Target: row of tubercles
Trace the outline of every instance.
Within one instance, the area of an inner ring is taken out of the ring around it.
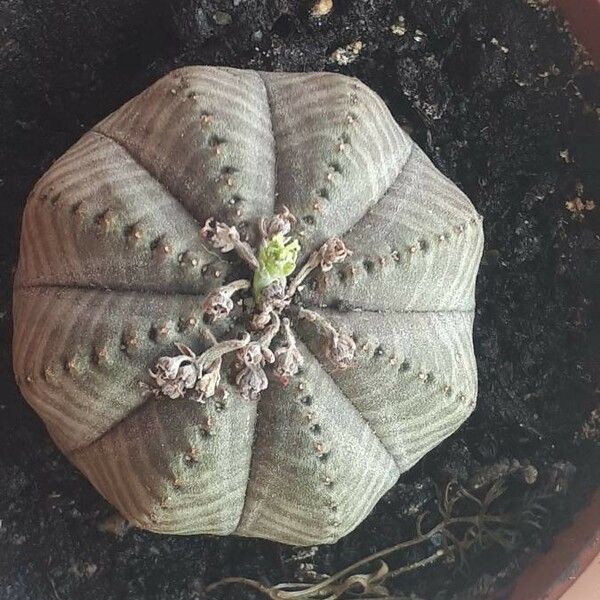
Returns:
[[[420,256],[424,256],[435,248],[441,248],[445,245],[459,240],[471,231],[475,231],[482,219],[481,215],[471,218],[467,221],[450,227],[442,232],[418,239],[413,243],[379,256],[373,257],[359,257],[364,271],[370,275],[391,265],[406,264]],[[359,260],[358,252],[353,259],[338,267],[338,274],[341,281],[350,283],[359,273],[357,264]]]
[[[401,375],[405,377],[411,377],[424,385],[431,386],[437,386],[439,394],[449,398],[454,397],[458,402],[470,406],[474,406],[475,402],[474,398],[470,398],[461,390],[454,389],[448,382],[439,381],[433,371],[425,367],[415,367],[407,357],[399,357],[393,353],[386,353],[383,345],[377,342],[367,341],[362,342],[357,342],[357,347],[367,360],[380,361],[385,361]]]
[[[217,415],[227,409],[227,403],[228,393],[222,386],[217,390],[217,395],[212,399],[210,404],[199,405],[200,412],[198,425],[200,436],[200,443],[190,443],[189,446],[182,455],[182,463],[183,467],[178,474],[176,471],[171,474],[171,480],[170,484],[171,492],[166,489],[160,503],[160,508],[164,510],[168,509],[172,499],[172,495],[183,491],[185,479],[183,475],[183,469],[201,468],[202,447],[202,442],[216,435],[217,431]],[[155,514],[150,517],[155,523],[158,519],[158,515]],[[211,410],[210,405],[214,406]]]
[[[122,234],[129,247],[138,247],[142,244],[148,235],[139,222],[131,224],[120,225],[118,212],[113,209],[109,208],[103,210],[92,219],[100,234],[108,234],[121,228]],[[239,186],[236,174],[240,171],[236,166],[228,165],[221,167],[217,179],[226,191],[224,200],[232,211],[231,217],[241,230],[245,230],[248,226],[240,221],[243,214],[240,207],[243,200],[238,190]],[[150,249],[155,257],[159,259],[172,255],[176,257],[179,264],[183,267],[195,267],[199,265],[199,259],[192,251],[188,250],[177,252],[164,236],[160,236],[149,241]],[[57,207],[61,198],[61,194],[52,184],[46,192],[40,193],[39,198],[44,203],[48,202],[52,207]],[[216,135],[210,135],[207,143],[211,153],[216,157],[220,156],[223,152],[226,140]],[[80,201],[70,206],[70,213],[81,221],[85,220],[84,211],[84,203]],[[177,85],[169,90],[171,94],[175,95],[189,87],[189,81],[187,77],[181,76]],[[199,121],[202,127],[209,127],[214,121],[214,116],[206,111],[200,114]],[[190,90],[183,98],[193,101],[198,101],[198,93]]]
[[[314,398],[310,393],[308,380],[302,379],[294,384],[294,390],[295,400],[301,408],[301,416],[303,424],[306,428],[311,451],[314,455],[317,469],[320,473],[320,478],[323,494],[323,504],[327,511],[328,517],[327,524],[331,531],[331,539],[337,538],[335,532],[340,525],[340,521],[337,515],[338,507],[332,494],[332,490],[335,484],[334,478],[327,466],[330,461],[332,450],[331,446],[325,441],[321,424],[318,417],[318,410]],[[301,377],[302,371],[298,375]]]
[[[94,347],[90,356],[86,354],[73,354],[63,359],[63,372],[72,377],[84,375],[88,370],[91,363],[100,368],[111,364],[111,353],[108,343],[103,343]],[[198,405],[201,411],[199,426],[200,434],[203,439],[215,435],[215,415],[227,409],[227,392],[221,387],[218,395],[211,404],[214,405],[213,414],[208,414],[207,406]],[[129,326],[124,329],[119,346],[121,353],[131,356],[132,350],[139,348],[141,341],[134,328]],[[150,327],[149,339],[156,342],[163,341],[168,337],[170,333],[175,333],[175,329],[170,327],[168,322],[163,322]],[[201,452],[197,445],[191,444],[182,457],[183,464],[191,466],[199,462]],[[153,524],[158,522],[160,510],[167,509],[172,496],[167,491],[163,495],[159,505],[147,516]],[[177,329],[180,332],[196,327],[199,322],[197,316],[189,316],[179,319]],[[58,375],[51,366],[47,366],[42,369],[42,378],[51,384]],[[173,492],[181,489],[183,482],[181,475],[173,474],[171,485]],[[27,383],[33,383],[36,378],[32,375],[27,375],[25,379]]]
[[[175,321],[162,321],[152,324],[144,334],[140,334],[140,330],[132,325],[125,325],[120,336],[115,336],[112,343],[108,340],[92,344],[91,351],[87,352],[79,351],[61,358],[62,372],[74,377],[84,375],[92,368],[106,368],[112,366],[119,355],[131,358],[141,349],[146,340],[161,346],[177,341],[180,334],[200,333],[207,331],[203,323],[200,310],[196,312],[189,312]],[[47,382],[52,382],[61,374],[51,365],[47,365],[42,368],[41,375]],[[32,383],[36,378],[34,374],[28,374],[25,379],[27,383]]]
[[[243,215],[241,207],[243,199],[239,192],[238,178],[239,168],[232,165],[227,165],[220,168],[217,180],[223,187],[224,202],[232,212],[227,219],[244,229],[243,224],[239,222]],[[173,96],[181,97],[184,102],[198,103],[202,96],[199,92],[190,88],[190,80],[184,75],[180,75],[177,84],[169,89],[169,93]],[[208,137],[208,146],[212,155],[217,158],[224,154],[227,143],[226,139],[215,134]],[[215,118],[214,114],[205,110],[200,113],[199,122],[202,128],[208,129],[214,124]]]
[[[93,218],[93,222],[100,234],[107,236],[113,232],[121,231],[122,238],[130,250],[148,249],[154,260],[161,263],[169,260],[181,270],[190,271],[199,269],[202,276],[218,279],[223,275],[224,267],[218,263],[203,263],[197,253],[191,250],[179,250],[163,235],[156,237],[150,235],[139,222],[118,227],[118,213],[112,209],[105,209]],[[81,216],[81,208],[75,213]]]
[[[119,211],[111,208],[105,208],[94,215],[88,220],[85,213],[85,202],[79,201],[70,206],[70,212],[78,221],[80,226],[84,224],[91,224],[99,235],[108,236],[114,233],[120,233],[121,238],[131,250],[136,249],[147,248],[154,259],[160,262],[170,259],[182,269],[194,269],[200,267],[202,275],[211,276],[218,279],[222,274],[222,269],[217,266],[213,267],[208,263],[203,265],[197,254],[191,250],[182,250],[178,251],[165,235],[153,236],[144,229],[140,221],[133,223],[121,223]],[[50,186],[48,192],[40,193],[40,199],[44,202],[48,201],[52,207],[56,207],[61,197],[60,191],[55,191],[54,186]]]
[[[151,522],[156,524],[160,518],[159,513],[169,509],[174,495],[182,492],[184,486],[185,478],[183,474],[184,470],[187,469],[201,466],[201,461],[202,453],[201,444],[190,443],[189,446],[181,456],[182,468],[179,472],[175,472],[171,473],[171,479],[163,490],[159,504],[151,511],[149,517]],[[214,409],[209,412],[208,405],[198,405],[200,412],[198,425],[200,436],[200,441],[207,440],[216,434],[216,415],[227,409],[227,392],[222,388],[220,388],[218,398],[213,401]]]
[[[314,225],[319,215],[325,211],[330,197],[332,187],[338,184],[340,178],[343,174],[340,159],[333,159],[326,162],[323,171],[323,184],[321,188],[314,191],[314,198],[311,206],[312,214],[308,214],[301,217],[301,223],[310,226]],[[348,150],[351,146],[351,129],[357,121],[358,117],[353,110],[346,112],[343,118],[343,130],[333,144],[332,155],[342,157]],[[354,84],[349,94],[350,104],[354,105],[358,103],[358,96],[355,90],[357,86]],[[300,238],[307,234],[300,228],[297,233]]]

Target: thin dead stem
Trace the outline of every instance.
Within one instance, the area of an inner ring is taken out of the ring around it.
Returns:
[[[282,583],[269,587],[254,580],[242,577],[229,577],[206,587],[209,593],[224,585],[237,584],[253,588],[272,600],[339,600],[352,597],[391,597],[385,586],[386,582],[394,578],[433,564],[443,558],[447,561],[456,562],[458,569],[466,563],[466,551],[476,545],[486,547],[493,543],[509,548],[516,535],[514,516],[507,514],[494,514],[489,512],[492,504],[505,492],[500,480],[490,487],[484,497],[480,498],[451,482],[446,487],[438,501],[439,522],[423,534],[422,525],[425,514],[419,516],[416,523],[417,535],[413,538],[399,543],[369,555],[316,584],[302,583]],[[391,570],[383,559],[428,541],[432,541],[435,536],[441,538],[436,543],[438,549],[420,559]],[[469,514],[453,514],[459,503],[465,503],[473,509]],[[360,573],[359,569],[377,562],[376,568],[369,573]]]

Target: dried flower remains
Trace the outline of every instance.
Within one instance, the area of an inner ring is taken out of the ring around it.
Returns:
[[[304,361],[291,328],[289,316],[283,317],[283,328],[280,316],[289,306],[295,293],[309,274],[319,267],[324,273],[351,254],[341,239],[331,238],[311,255],[290,283],[286,280],[295,270],[300,248],[298,240],[288,236],[297,220],[285,205],[280,211],[258,223],[260,246],[257,252],[246,242],[242,241],[236,228],[209,218],[200,231],[200,236],[223,253],[235,251],[253,272],[252,283],[246,279],[238,279],[213,290],[207,295],[202,304],[202,312],[209,323],[230,318],[234,307],[233,295],[252,288],[255,310],[248,320],[248,328],[254,335],[246,331],[242,339],[218,342],[199,356],[184,344],[177,344],[180,355],[160,357],[149,373],[152,380],[151,393],[173,399],[188,397],[200,403],[214,396],[221,380],[222,356],[228,353],[236,351],[234,380],[242,396],[255,401],[270,383],[265,368],[271,371],[273,378],[285,386],[299,371]],[[351,364],[355,350],[354,339],[338,330],[322,316],[302,308],[297,316],[315,322],[326,343],[326,355],[336,367],[345,368]],[[282,329],[281,342],[274,345],[274,341]]]

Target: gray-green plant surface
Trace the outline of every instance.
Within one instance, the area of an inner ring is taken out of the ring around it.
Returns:
[[[14,368],[25,398],[43,418],[54,441],[109,501],[134,524],[157,532],[232,534],[267,538],[293,544],[331,543],[355,528],[402,473],[461,425],[474,408],[478,383],[472,345],[475,280],[483,245],[481,219],[467,198],[439,172],[394,121],[380,98],[360,82],[340,75],[265,73],[208,67],[188,67],[169,74],[101,122],[54,164],[35,186],[25,210],[14,300]],[[236,383],[234,355],[224,354],[218,390],[202,402],[145,393],[139,382],[153,383],[148,373],[161,357],[177,355],[176,343],[200,355],[220,340],[236,340],[247,328],[253,291],[242,290],[229,318],[203,322],[207,296],[233,281],[252,278],[248,266],[232,252],[223,254],[198,233],[210,218],[234,227],[257,250],[260,223],[285,205],[298,218],[294,233],[301,247],[297,261],[301,268],[328,239],[340,238],[352,254],[326,272],[313,271],[286,310],[304,364],[287,385],[272,379],[257,401],[244,397]],[[349,368],[333,365],[322,323],[352,336],[357,349]]]

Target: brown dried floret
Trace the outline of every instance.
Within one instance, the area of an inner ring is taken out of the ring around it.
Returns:
[[[222,286],[209,293],[203,303],[202,307],[203,311],[208,317],[210,321],[215,321],[228,316],[233,309],[234,304],[231,298],[234,293],[243,290],[249,289],[251,283],[247,280],[241,279]]]
[[[339,238],[335,237],[325,242],[318,250],[314,251],[306,262],[293,279],[288,289],[288,297],[291,298],[309,274],[319,266],[324,273],[331,270],[334,264],[343,261],[352,254],[347,248],[343,240]]]
[[[315,323],[319,332],[323,334],[326,338],[325,354],[332,364],[339,368],[344,369],[348,367],[353,361],[356,349],[356,344],[353,338],[345,332],[340,332],[324,317],[318,313],[305,309],[300,309],[299,314],[299,318]]]
[[[212,396],[218,384],[218,375],[215,374],[215,370],[220,370],[220,360],[223,355],[229,352],[236,351],[248,345],[250,337],[247,333],[243,339],[222,341],[207,349],[202,355],[198,356],[188,347],[182,344],[176,344],[181,354],[173,357],[164,356],[159,358],[154,368],[149,371],[156,393],[174,399],[185,397],[187,390],[195,389],[198,383],[200,388],[196,390],[202,393],[202,399]]]
[[[216,248],[225,253],[235,250],[242,260],[244,260],[253,270],[258,268],[258,261],[251,247],[248,243],[241,240],[240,235],[236,227],[227,225],[217,221],[213,218],[208,218],[200,232],[201,237],[209,241]]]
[[[278,347],[274,351],[274,362],[273,371],[274,375],[283,385],[287,386],[291,377],[297,374],[304,362],[304,359],[297,347],[296,340],[291,330],[289,318],[285,318],[282,320],[285,340],[284,344]]]
[[[276,213],[270,218],[262,218],[259,225],[262,238],[266,241],[272,240],[276,235],[281,234],[286,237],[295,225],[297,221],[296,217],[288,209],[285,205],[282,207],[280,212]]]

